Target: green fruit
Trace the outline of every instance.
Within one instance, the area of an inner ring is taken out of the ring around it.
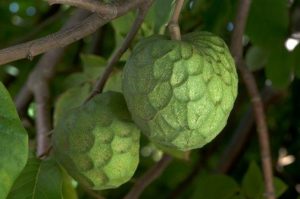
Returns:
[[[165,146],[185,151],[188,150],[201,147],[212,140],[225,126],[237,95],[237,86],[238,80],[234,62],[224,41],[220,38],[208,32],[194,32],[182,37],[182,41],[174,41],[162,36],[152,36],[139,42],[134,49],[131,56],[126,63],[123,75],[123,92],[130,112],[135,122],[141,129],[152,141]]]
[[[54,154],[59,163],[63,165],[72,177],[87,187],[97,190],[112,188],[117,187],[126,182],[132,177],[137,167],[139,160],[139,138],[140,134],[138,129],[130,120],[130,115],[128,111],[122,94],[115,92],[108,92],[97,95],[85,104],[69,111],[58,123],[53,134],[53,148]]]

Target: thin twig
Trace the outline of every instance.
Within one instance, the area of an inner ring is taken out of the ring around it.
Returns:
[[[46,0],[50,5],[57,4],[62,4],[74,6],[80,8],[85,9],[92,12],[95,12],[102,15],[103,17],[110,18],[115,18],[117,15],[117,11],[118,13],[116,6],[112,4],[102,3],[101,1],[97,0]]]
[[[33,57],[37,55],[56,48],[61,48],[77,41],[96,31],[100,27],[107,23],[113,19],[119,17],[136,8],[140,5],[141,1],[140,0],[124,1],[122,0],[121,3],[116,6],[117,12],[117,16],[113,18],[104,17],[104,18],[95,13],[86,19],[67,29],[59,31],[45,37],[17,45],[0,50],[0,65],[24,58],[33,59]]]
[[[273,182],[273,176],[272,161],[270,149],[269,136],[263,104],[260,96],[258,91],[255,79],[253,75],[245,65],[240,62],[239,67],[242,76],[247,88],[248,92],[251,97],[251,100],[255,117],[256,125],[260,146],[261,157],[264,177],[265,183],[265,194],[266,198],[271,199],[275,199],[275,192]]]
[[[147,13],[151,6],[153,2],[153,0],[149,0],[147,1],[143,1],[146,3],[141,4],[141,7],[139,8],[137,16],[131,28],[124,41],[120,47],[116,49],[108,61],[107,65],[99,80],[97,82],[94,89],[90,95],[86,100],[87,101],[88,101],[96,95],[102,92],[105,85],[110,75],[113,70],[114,65],[115,65],[124,53],[129,47],[130,44],[134,38],[143,22]]]
[[[247,144],[246,143],[251,135],[252,131],[251,132],[254,122],[254,118],[253,109],[250,105],[240,121],[238,126],[233,134],[233,136],[227,147],[221,156],[217,170],[222,173],[228,173],[233,167],[236,163],[237,159],[241,156]],[[283,96],[282,92],[275,91],[271,88],[266,86],[262,93],[262,97],[265,109],[267,109],[269,105],[275,101]]]
[[[137,179],[136,183],[134,185],[130,191],[123,199],[135,199],[139,198],[139,197],[146,187],[150,185],[154,180],[158,178],[161,174],[167,167],[171,162],[173,158],[167,155],[164,155],[162,159],[156,164],[147,171],[144,175]]]
[[[174,9],[173,14],[168,25],[169,30],[172,40],[181,40],[181,36],[179,24],[178,22],[180,14],[181,11],[184,3],[184,0],[176,0],[175,8]]]
[[[240,0],[239,3],[238,10],[235,20],[234,25],[234,29],[231,38],[231,42],[230,49],[233,56],[237,64],[242,58],[243,54],[243,37],[247,21],[249,11],[251,2],[251,0]]]
[[[265,184],[265,197],[269,199],[275,199],[275,195],[273,181],[272,163],[270,149],[268,130],[265,116],[263,104],[257,87],[255,79],[253,75],[245,65],[242,59],[243,51],[242,39],[244,32],[250,6],[251,0],[240,0],[238,11],[235,22],[235,28],[232,36],[231,45],[231,51],[243,79],[246,85],[253,107],[259,140],[260,146],[262,164],[264,176]]]

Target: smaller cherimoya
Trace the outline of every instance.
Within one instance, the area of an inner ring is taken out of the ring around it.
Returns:
[[[62,120],[58,122],[57,126],[54,130],[53,137],[53,144],[54,154],[58,162],[62,164],[70,175],[80,183],[89,188],[97,190],[116,188],[129,180],[133,175],[137,167],[139,160],[139,141],[140,133],[136,126],[132,121],[122,94],[114,92],[107,92],[96,96],[86,103],[68,112]]]

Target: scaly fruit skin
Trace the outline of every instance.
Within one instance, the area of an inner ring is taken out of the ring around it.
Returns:
[[[63,165],[72,177],[87,187],[97,190],[99,190],[117,187],[126,182],[132,177],[137,167],[139,160],[139,141],[140,133],[135,124],[130,121],[130,115],[128,111],[122,94],[115,92],[108,92],[98,95],[82,106],[72,109],[66,114],[64,119],[59,121],[53,133],[53,144],[54,154],[59,163]]]
[[[162,145],[184,151],[201,147],[212,140],[225,126],[237,95],[237,86],[238,80],[234,62],[224,41],[220,38],[208,32],[195,32],[183,36],[182,41],[174,41],[162,36],[152,36],[139,42],[134,49],[131,56],[126,63],[123,75],[123,92],[130,112],[135,122],[141,129],[152,141]]]

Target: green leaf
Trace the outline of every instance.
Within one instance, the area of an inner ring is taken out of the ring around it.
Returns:
[[[256,199],[264,199],[263,195],[265,188],[263,178],[261,171],[257,165],[256,163],[252,162],[249,167],[248,170],[243,179],[242,186],[243,191],[247,198]],[[280,179],[276,177],[274,179],[274,183],[276,198],[280,197],[287,189],[287,185]]]
[[[13,102],[8,91],[6,89],[4,85],[0,81],[0,113],[1,119],[4,118],[6,119],[19,120],[19,118]]]
[[[219,34],[223,33],[227,26],[230,19],[230,16],[233,12],[232,8],[236,3],[229,0],[221,0],[223,1],[217,0],[206,0],[202,1],[196,1],[198,2],[193,4],[199,4],[201,10],[200,10],[202,16],[204,28],[209,31]],[[199,16],[198,12],[197,14],[193,16]]]
[[[28,137],[27,133],[22,124],[19,118],[13,102],[8,92],[2,83],[0,81],[0,198],[6,198],[6,197],[14,182],[21,172],[25,165],[27,160],[28,154]]]
[[[91,81],[86,74],[85,74],[81,72],[77,72],[79,73],[74,73],[66,77],[63,84],[64,89],[68,89],[73,87],[80,86],[85,83]]]
[[[63,177],[62,191],[63,199],[78,199],[78,196],[75,188],[72,183],[72,181],[74,181],[62,167],[61,168],[61,169]]]
[[[109,91],[109,90],[111,91],[122,92],[122,71],[117,69],[114,69],[111,74],[108,80],[105,85],[104,90],[105,91]]]
[[[160,1],[155,1],[150,10],[145,20],[145,23],[148,23],[154,29],[154,33],[158,34],[163,32],[169,20],[172,13],[174,0],[158,0]]]
[[[251,41],[257,45],[270,49],[274,48],[274,44],[278,44],[280,41],[284,40],[288,31],[289,19],[289,9],[286,2],[281,0],[263,0],[265,1],[257,0],[253,0],[251,4],[249,15],[247,23],[246,33],[250,38]]]
[[[246,58],[246,63],[248,67],[251,71],[256,71],[261,69],[264,67],[268,60],[268,56],[265,50],[257,46],[251,46],[249,50],[247,51]]]
[[[7,199],[21,199],[19,198],[26,199],[58,199],[62,198],[62,176],[60,168],[58,164],[53,159],[45,160],[41,161],[33,157],[31,157],[28,162],[23,171],[14,184],[13,188],[9,194]]]
[[[99,56],[88,54],[84,54],[86,55],[81,55],[81,58],[83,63],[84,69],[83,74],[86,75],[86,83],[87,82],[94,82],[98,79],[100,78],[101,74],[105,69],[106,64],[106,60],[103,58]],[[122,71],[118,69],[114,68],[108,80],[105,85],[104,91],[112,90],[113,91],[121,92],[121,77]],[[77,77],[79,78],[78,74]],[[85,79],[85,78],[81,78],[84,79]]]
[[[114,30],[115,32],[116,46],[119,46],[123,41],[125,37],[130,30],[132,24],[135,18],[135,13],[133,12],[129,12],[129,13],[123,16],[116,19],[111,22]]]
[[[273,86],[277,87],[278,88],[284,88],[286,87],[290,84],[291,80],[292,72],[294,61],[294,57],[292,52],[288,52],[284,47],[283,45],[277,46],[276,45],[272,48],[274,48],[270,53],[269,59],[267,64],[266,67],[266,75],[272,82]]]
[[[96,55],[90,54],[81,54],[81,57],[80,55],[83,65],[83,72],[88,78],[89,79],[97,79],[100,75],[102,71],[106,64],[106,60],[102,57]]]
[[[207,176],[201,176],[198,181],[195,192],[194,193],[191,198],[192,199],[221,199],[219,198],[226,199],[231,199],[240,192],[239,186],[238,185],[233,179],[228,176],[224,175],[209,175]]]
[[[287,185],[280,179],[276,177],[274,179],[274,183],[276,198],[279,198],[287,189]]]
[[[85,100],[88,96],[91,91],[91,85],[87,83],[83,85],[71,88],[66,91],[62,94],[60,96],[56,102],[55,106],[54,119],[54,126],[56,126],[57,122],[71,109],[81,105]]]
[[[247,198],[256,199],[263,199],[264,187],[264,183],[263,178],[261,172],[259,168],[255,162],[252,162],[249,167],[243,179],[242,184],[242,189],[244,193]]]

